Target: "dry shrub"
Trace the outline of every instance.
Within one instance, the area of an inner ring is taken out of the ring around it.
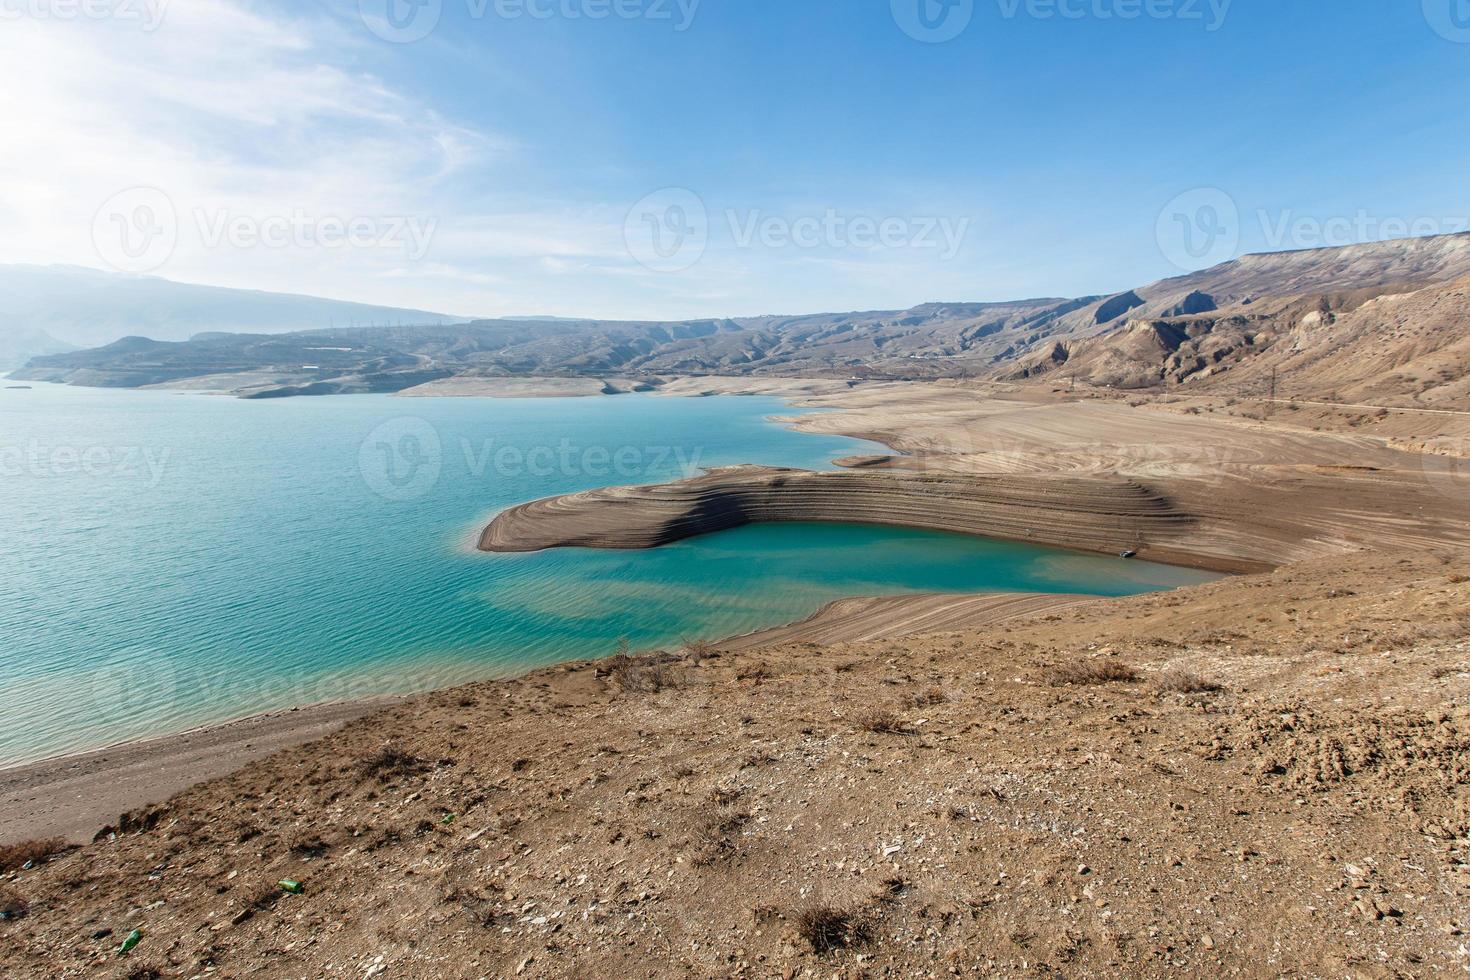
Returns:
[[[705,824],[694,834],[692,863],[696,867],[705,868],[733,860],[739,853],[739,846],[736,839],[740,836],[744,828],[753,818],[749,813],[737,813],[726,816],[718,815],[710,817]]]
[[[606,668],[607,674],[624,692],[652,694],[668,688],[676,689],[684,686],[683,672],[671,664],[672,659],[665,655],[652,655],[644,657],[636,657],[620,654],[610,659]]]
[[[737,787],[717,787],[711,789],[708,796],[709,801],[720,806],[727,806],[732,804],[743,795],[743,790]]]
[[[680,641],[685,655],[696,662],[709,659],[718,659],[722,654],[718,647],[710,641],[685,638]]]
[[[877,734],[910,734],[906,724],[897,714],[888,710],[877,710],[857,718],[857,724],[861,730]]]
[[[6,921],[18,919],[24,917],[29,909],[29,904],[19,893],[11,889],[0,887],[0,921]]]
[[[1198,674],[1184,670],[1172,670],[1161,675],[1157,682],[1159,692],[1190,695],[1194,694],[1217,693],[1224,689],[1222,685]]]
[[[429,767],[429,763],[394,744],[389,743],[371,756],[361,760],[359,767],[363,777],[368,779],[375,778],[385,783],[396,777],[405,777],[423,774]]]
[[[867,937],[865,928],[852,913],[830,906],[814,906],[802,910],[795,916],[795,924],[798,935],[809,944],[814,952],[823,954],[866,942]]]
[[[762,662],[737,669],[736,677],[737,681],[752,681],[758,685],[774,676],[768,665]]]
[[[1046,673],[1046,680],[1054,686],[1095,686],[1113,683],[1133,683],[1139,681],[1139,675],[1133,667],[1116,660],[1099,660],[1097,661],[1077,661],[1052,667]]]
[[[50,857],[67,849],[67,843],[59,838],[47,838],[0,846],[0,874],[22,869],[27,863],[41,864]]]

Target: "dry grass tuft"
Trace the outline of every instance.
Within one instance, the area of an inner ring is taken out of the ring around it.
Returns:
[[[795,924],[798,935],[809,944],[814,952],[822,954],[864,943],[867,938],[865,929],[851,913],[829,906],[815,906],[800,911],[795,918]]]
[[[743,794],[743,790],[737,787],[715,787],[710,790],[708,798],[711,802],[719,806],[729,806],[739,799]]]
[[[59,838],[47,838],[8,845],[0,846],[0,873],[21,870],[28,863],[39,865],[51,857],[68,849],[66,842]]]
[[[1133,667],[1116,660],[1100,660],[1096,661],[1077,661],[1052,667],[1045,674],[1046,681],[1054,686],[1095,686],[1113,683],[1136,683],[1139,679],[1139,674]]]
[[[857,725],[861,730],[877,734],[890,734],[905,735],[910,733],[905,722],[894,712],[886,710],[878,710],[857,718]]]
[[[359,765],[363,777],[367,779],[375,778],[385,783],[396,777],[405,777],[423,774],[429,767],[429,763],[391,743],[383,746],[377,753],[362,760]]]
[[[706,868],[732,861],[740,854],[739,839],[746,825],[754,819],[747,812],[727,815],[718,815],[710,817],[704,826],[695,833],[692,843],[693,847],[692,863],[695,867]]]
[[[1172,670],[1161,675],[1157,682],[1157,688],[1160,692],[1190,695],[1191,694],[1218,693],[1224,690],[1222,685],[1198,674],[1184,670]]]

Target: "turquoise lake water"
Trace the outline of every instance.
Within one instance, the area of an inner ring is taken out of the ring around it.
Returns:
[[[725,636],[802,618],[834,598],[909,591],[1015,590],[1120,595],[1199,582],[1212,576],[1180,569],[966,537],[859,526],[773,525],[739,529],[648,552],[564,551],[494,557],[472,552],[473,535],[499,509],[525,500],[597,486],[657,482],[695,474],[699,467],[747,462],[829,469],[833,458],[875,448],[858,440],[793,432],[766,418],[800,413],[773,398],[412,399],[363,395],[246,402],[221,396],[37,386],[0,392],[0,705],[0,765],[179,730],[263,710],[390,692],[424,690],[612,652],[620,636],[638,647]]]

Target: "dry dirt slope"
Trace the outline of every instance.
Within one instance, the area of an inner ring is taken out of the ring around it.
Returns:
[[[1000,976],[1409,976],[1462,972],[1470,959],[1470,589],[1461,555],[1336,559],[1182,592],[1091,604],[977,633],[564,668],[426,697],[133,816],[121,834],[0,881],[18,918],[0,923],[0,973],[7,977]],[[116,946],[135,927],[144,938],[125,958]],[[305,892],[287,895],[274,883],[289,875]]]

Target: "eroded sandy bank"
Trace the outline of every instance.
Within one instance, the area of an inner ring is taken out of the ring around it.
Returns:
[[[487,552],[527,552],[563,547],[641,549],[754,523],[789,522],[839,522],[908,527],[985,536],[1111,554],[1134,551],[1147,558],[1155,547],[1183,555],[1193,519],[1163,494],[1139,482],[1125,479],[864,472],[826,473],[752,466],[721,468],[692,479],[667,484],[600,489],[535,501],[503,511],[483,531],[479,547]],[[1219,568],[1213,557],[1201,555],[1198,564]],[[1227,570],[1241,570],[1244,562],[1232,562]]]

